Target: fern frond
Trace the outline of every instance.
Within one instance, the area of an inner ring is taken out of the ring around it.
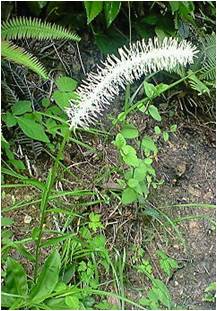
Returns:
[[[24,50],[18,46],[14,45],[8,41],[2,41],[1,50],[2,56],[6,59],[21,65],[23,65],[27,67],[35,72],[45,79],[48,79],[48,76],[46,70],[42,64],[37,60],[37,58],[28,53]]]
[[[118,95],[120,88],[125,89],[126,85],[140,78],[145,74],[162,70],[171,71],[179,65],[185,66],[192,63],[194,57],[197,52],[195,47],[190,43],[184,40],[180,42],[173,38],[166,38],[162,41],[159,41],[156,37],[154,40],[150,39],[147,44],[144,40],[131,44],[129,48],[125,46],[118,50],[120,58],[118,58],[114,55],[108,56],[102,67],[98,66],[97,73],[90,72],[87,78],[77,90],[79,100],[71,100],[71,107],[66,110],[72,127],[87,127],[90,123],[94,123],[96,120],[98,115],[102,113],[103,109],[111,103],[115,95]]]
[[[203,38],[202,45],[202,49],[204,56],[203,66],[202,71],[201,78],[206,80],[213,81],[215,85],[216,73],[216,36],[214,32],[213,34],[209,35],[206,36],[204,40]]]
[[[33,38],[41,40],[52,39],[66,39],[76,41],[80,41],[80,37],[72,32],[59,25],[48,23],[35,18],[34,19],[23,17],[18,17],[7,21],[3,23],[1,33],[3,40],[19,39],[24,38]]]
[[[2,81],[2,95],[3,93],[2,99],[5,99],[6,103],[10,104],[11,105],[15,104],[18,100],[18,98],[15,93],[8,85],[5,81]]]

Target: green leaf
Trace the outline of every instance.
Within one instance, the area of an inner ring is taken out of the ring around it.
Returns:
[[[175,12],[179,10],[180,3],[179,2],[179,1],[169,1],[169,4],[171,8],[172,12],[173,15],[174,13]]]
[[[106,19],[107,27],[109,27],[114,20],[118,14],[120,10],[121,4],[121,2],[119,1],[105,1],[104,4],[104,11]]]
[[[145,93],[149,99],[153,99],[154,97],[158,95],[158,93],[156,87],[152,84],[145,81],[144,82],[144,89]]]
[[[65,302],[67,306],[68,306],[70,310],[80,310],[81,308],[81,304],[78,298],[78,296],[77,298],[74,294],[73,296],[66,296],[65,298]]]
[[[63,77],[59,77],[56,81],[56,84],[59,90],[65,92],[71,92],[75,90],[77,86],[77,81],[71,78],[66,76],[61,76]]]
[[[138,185],[138,180],[133,178],[130,178],[128,181],[128,186],[131,188],[136,188]]]
[[[50,101],[49,98],[43,98],[42,101],[42,106],[46,108],[50,105]]]
[[[166,286],[161,280],[157,279],[153,279],[153,281],[152,281],[157,295],[158,299],[162,304],[170,309],[171,309],[171,305],[172,303],[170,294]]]
[[[64,110],[70,106],[70,102],[69,101],[74,98],[75,98],[75,93],[73,92],[64,92],[58,90],[54,91],[54,92],[52,96],[53,98],[56,102],[59,107],[63,110]]]
[[[31,101],[27,101],[23,100],[24,101],[19,101],[12,106],[12,111],[13,115],[21,115],[27,112],[32,112],[32,108]]]
[[[129,165],[135,167],[137,167],[139,165],[139,161],[137,157],[135,149],[131,146],[127,145],[125,146],[123,146],[121,150],[121,154],[124,162]]]
[[[161,130],[159,126],[155,126],[154,129],[156,135],[160,135],[161,134]]]
[[[138,167],[135,168],[134,174],[134,178],[138,180],[139,181],[143,181],[145,178],[147,174],[147,168],[145,164],[141,163],[140,163]]]
[[[7,217],[1,217],[1,226],[9,226],[13,224],[14,222],[15,221],[11,218]]]
[[[100,217],[101,219],[101,215],[97,214],[92,212],[89,216],[90,220],[89,225],[88,223],[89,228],[93,230],[95,232],[96,232],[98,228],[104,228],[104,227],[101,222]]]
[[[139,133],[136,127],[132,124],[126,124],[121,131],[122,136],[127,139],[130,139],[138,137]]]
[[[103,6],[103,2],[101,1],[84,1],[84,5],[86,10],[87,20],[87,24],[91,23],[95,18],[102,10]]]
[[[44,265],[35,285],[32,289],[30,293],[30,300],[33,304],[42,302],[45,299],[52,293],[56,286],[58,282],[60,269],[61,265],[61,261],[59,253],[55,251],[51,254],[50,254],[46,260]]]
[[[152,117],[154,119],[157,121],[161,121],[161,117],[159,113],[158,108],[153,105],[151,105],[148,107],[148,111],[149,113]]]
[[[2,116],[2,120],[5,122],[7,127],[9,128],[15,126],[17,122],[16,118],[9,112],[5,112],[7,113]]]
[[[103,54],[111,54],[116,53],[118,48],[122,47],[126,42],[126,37],[125,37],[117,31],[111,27],[107,33],[99,33],[95,34],[95,40],[98,47]],[[109,45],[108,43],[109,41]]]
[[[158,95],[159,95],[167,90],[169,86],[167,84],[161,83],[157,85],[156,88]]]
[[[5,285],[3,289],[3,291],[9,294],[17,295],[26,296],[28,291],[27,278],[26,273],[22,265],[18,262],[10,257],[7,260],[7,267],[6,272]],[[7,305],[11,306],[15,301],[20,300],[20,298],[11,297],[7,297],[3,296]]]
[[[174,133],[177,131],[177,126],[178,125],[174,124],[170,126],[170,130],[173,134]]]
[[[163,132],[163,138],[166,143],[169,139],[169,135],[168,132],[164,131]]]
[[[167,256],[165,252],[158,250],[157,253],[160,259],[160,266],[161,268],[167,275],[169,278],[172,274],[173,270],[178,268],[179,267],[178,262],[174,259]]]
[[[149,156],[150,152],[152,152],[156,155],[158,151],[157,147],[154,142],[151,138],[152,137],[146,136],[145,136],[142,141],[141,147],[142,147],[145,152],[146,156]]]
[[[127,188],[123,190],[122,195],[122,203],[126,205],[129,204],[130,204],[136,201],[137,199],[137,194],[134,190],[130,188]]]
[[[35,140],[41,141],[44,142],[49,143],[49,139],[45,133],[43,126],[41,124],[37,123],[33,120],[28,119],[26,116],[21,117],[17,118],[17,121],[20,127],[26,136],[27,136]]]
[[[122,149],[126,144],[126,141],[122,134],[118,133],[116,136],[114,143],[115,145],[118,149]]]

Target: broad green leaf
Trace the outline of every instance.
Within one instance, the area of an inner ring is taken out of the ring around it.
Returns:
[[[147,169],[146,165],[142,164],[139,165],[139,166],[135,168],[134,174],[134,178],[138,180],[139,181],[143,181],[145,178],[147,174]]]
[[[126,205],[136,201],[137,199],[137,194],[134,190],[130,188],[127,188],[123,190],[122,195],[122,203]]]
[[[2,120],[5,122],[7,127],[9,128],[15,126],[17,122],[16,118],[8,111],[7,110],[6,115],[5,113],[2,117]]]
[[[55,90],[52,96],[53,98],[56,102],[59,107],[63,110],[64,110],[70,106],[70,102],[68,102],[72,99],[76,99],[79,97],[77,97],[75,92],[68,92],[57,90]]]
[[[121,153],[124,155],[131,154],[136,154],[136,151],[132,146],[128,145],[124,145],[121,149]]]
[[[103,1],[84,1],[84,5],[86,10],[87,20],[87,24],[91,23],[98,14],[102,11],[103,7]]]
[[[65,297],[59,298],[53,297],[55,298],[53,298],[46,300],[46,304],[43,304],[47,307],[46,310],[65,310],[69,309],[68,305],[65,302]]]
[[[12,106],[12,111],[13,115],[21,115],[27,112],[31,112],[32,110],[32,108],[31,101],[30,101],[22,100],[24,101],[19,101]]]
[[[156,87],[152,84],[145,81],[144,82],[144,87],[145,93],[149,99],[153,99],[154,97],[158,95],[158,93]]]
[[[121,4],[121,2],[119,1],[105,1],[104,4],[104,11],[106,19],[107,27],[109,27],[114,20],[118,14],[120,10]]]
[[[69,77],[63,76],[61,77],[60,77],[56,80],[56,84],[59,90],[63,92],[71,92],[75,90],[77,86],[77,81]]]
[[[136,127],[132,124],[126,124],[121,131],[121,135],[122,134],[124,138],[129,139],[135,138],[138,137],[139,133]]]
[[[60,269],[61,265],[61,261],[59,253],[55,251],[51,254],[50,254],[46,260],[44,265],[35,285],[32,289],[30,293],[30,299],[31,303],[39,303],[46,299],[53,291],[55,288],[58,282]]]
[[[7,266],[6,271],[5,284],[3,288],[3,291],[9,294],[16,295],[20,295],[25,297],[27,295],[28,289],[27,278],[26,273],[22,265],[11,257],[10,256],[7,260]],[[10,306],[16,302],[22,300],[19,298],[11,297],[7,296],[3,296],[5,301],[3,301],[4,306],[5,304]]]
[[[148,109],[149,114],[153,117],[152,118],[156,120],[157,121],[161,121],[161,117],[159,113],[158,108],[153,105],[150,105]]]
[[[22,117],[17,118],[17,121],[20,127],[26,136],[27,136],[35,140],[41,141],[44,142],[49,143],[49,139],[45,133],[43,126],[41,124],[37,123],[33,120],[28,119],[28,118],[24,116]]]
[[[118,133],[116,136],[114,143],[115,145],[118,149],[122,149],[126,144],[126,141],[122,134]]]

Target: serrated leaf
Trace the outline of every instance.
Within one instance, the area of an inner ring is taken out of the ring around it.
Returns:
[[[61,76],[63,77],[59,77],[56,81],[56,84],[59,90],[63,92],[71,92],[75,90],[77,86],[77,81],[71,78],[66,76]]]
[[[45,133],[43,126],[41,124],[37,123],[33,120],[27,118],[27,117],[24,116],[22,117],[17,118],[17,121],[24,134],[33,139],[36,140],[44,142],[49,143],[49,139]]]
[[[157,107],[153,105],[151,105],[148,107],[148,111],[149,113],[152,117],[154,119],[157,121],[161,121],[161,117],[160,115]]]
[[[130,188],[127,188],[123,190],[122,195],[122,203],[126,205],[129,204],[130,204],[136,201],[137,199],[137,194],[134,190]]]
[[[46,260],[41,272],[35,285],[32,289],[29,296],[30,300],[33,304],[42,302],[45,299],[52,293],[56,286],[58,282],[60,269],[61,265],[61,261],[59,253],[55,250]]]
[[[91,23],[95,18],[101,12],[103,8],[103,2],[101,1],[84,1],[84,5],[86,10],[87,20],[87,24]]]
[[[121,4],[121,2],[119,1],[105,1],[104,4],[104,10],[107,26],[108,28],[114,20],[118,14],[120,10]]]

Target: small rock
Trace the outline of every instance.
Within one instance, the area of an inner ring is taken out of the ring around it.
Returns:
[[[28,215],[25,215],[24,220],[25,225],[26,224],[30,224],[32,220],[32,217]]]
[[[179,284],[176,280],[174,283],[175,286],[178,286]]]

